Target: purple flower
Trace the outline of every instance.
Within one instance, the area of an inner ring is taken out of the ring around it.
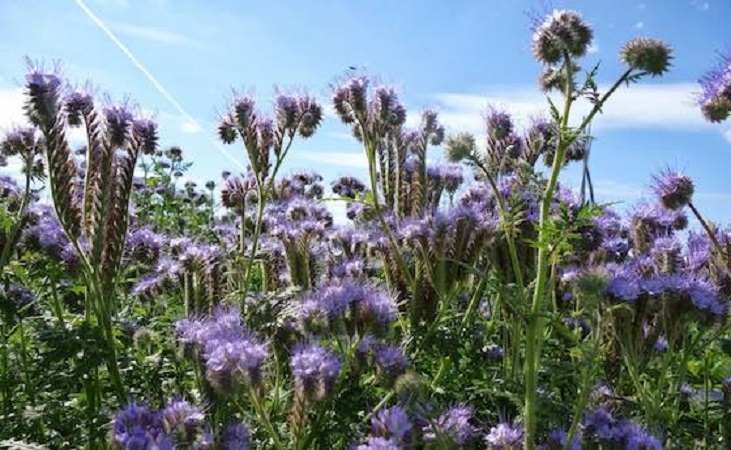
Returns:
[[[123,104],[105,107],[103,111],[107,126],[110,143],[114,146],[123,146],[130,134],[134,120],[134,116],[127,106]]]
[[[568,439],[568,433],[563,430],[554,430],[549,434],[548,439],[548,443],[563,449]],[[568,447],[569,450],[581,450],[581,446],[579,438],[576,433],[572,439],[571,443]]]
[[[664,206],[671,210],[676,210],[685,207],[691,202],[694,191],[694,186],[692,181],[688,176],[666,169],[653,177],[652,191],[657,195]]]
[[[495,345],[491,345],[487,350],[487,357],[492,360],[500,360],[504,357],[504,353],[503,349],[499,346]]]
[[[378,437],[391,438],[400,443],[404,443],[407,436],[413,427],[405,411],[399,406],[394,406],[390,408],[381,410],[373,417],[371,422],[372,426],[372,434]]]
[[[213,386],[223,392],[235,392],[240,385],[259,385],[261,381],[261,368],[264,361],[269,355],[267,345],[259,341],[252,336],[245,336],[225,341],[209,341],[204,357],[206,361],[206,376]]]
[[[165,433],[176,437],[177,442],[194,442],[202,432],[203,423],[205,419],[204,414],[196,407],[178,397],[167,404],[161,413],[162,419],[163,429]]]
[[[731,113],[731,52],[725,54],[721,54],[717,66],[703,75],[699,81],[702,91],[698,99],[702,112],[706,119],[711,122],[721,122],[727,119]]]
[[[349,198],[354,199],[356,195],[365,192],[366,186],[361,181],[353,177],[347,176],[343,176],[331,183],[333,193]]]
[[[400,450],[402,449],[395,440],[378,437],[368,437],[365,443],[354,448],[357,450]]]
[[[300,346],[295,349],[291,359],[291,367],[295,380],[295,388],[306,398],[312,400],[318,400],[327,397],[332,391],[335,382],[341,370],[341,363],[335,355],[330,350],[314,345]]]
[[[613,297],[617,299],[631,302],[635,301],[639,297],[641,292],[639,278],[630,268],[622,266],[616,271],[610,281],[606,289],[606,292]]]
[[[128,237],[126,242],[128,257],[147,262],[153,262],[159,257],[163,244],[164,240],[163,236],[154,232],[148,228],[141,228],[131,232]]]
[[[604,408],[599,408],[594,411],[585,415],[582,422],[584,433],[596,436],[601,439],[611,439],[613,435],[613,428],[615,421],[611,413]]]
[[[440,439],[447,436],[454,444],[461,445],[465,445],[478,435],[478,430],[471,422],[474,412],[474,408],[468,405],[459,404],[450,408],[438,417],[436,421],[429,427],[429,431],[425,437],[428,439]]]
[[[384,346],[375,349],[375,362],[380,373],[385,377],[389,384],[393,383],[396,379],[405,372],[409,364],[409,360],[400,347],[394,346]]]
[[[260,341],[255,335],[244,328],[241,322],[240,311],[236,308],[219,308],[211,317],[200,319],[182,319],[175,324],[179,342],[187,346],[195,348],[201,352],[206,366],[206,377],[216,389],[226,393],[234,392],[242,386],[249,385],[257,386],[261,381],[261,368],[269,354],[267,344]]]
[[[491,450],[517,450],[522,448],[523,430],[521,427],[513,424],[505,423],[501,423],[496,426],[492,427],[485,439],[488,444],[487,448]]]
[[[132,402],[125,408],[119,411],[115,416],[112,426],[112,443],[118,448],[124,449],[131,448],[139,448],[143,449],[150,448],[160,439],[166,437],[163,431],[162,417],[159,411],[150,411],[146,405]]]
[[[250,432],[248,427],[244,424],[240,422],[231,422],[226,427],[222,435],[220,444],[221,450],[248,450],[250,447]]]
[[[667,338],[663,335],[662,335],[658,337],[654,346],[655,350],[659,353],[661,353],[667,350],[668,344]]]

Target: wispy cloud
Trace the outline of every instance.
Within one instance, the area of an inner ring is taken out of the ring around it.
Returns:
[[[634,28],[639,30],[640,29],[644,28],[645,24],[643,21],[639,21],[635,23]]]
[[[599,53],[600,49],[599,44],[595,42],[593,42],[587,49],[587,53],[591,54],[595,54]]]
[[[690,4],[696,9],[699,11],[708,11],[710,8],[710,2],[701,0],[691,0]]]
[[[323,165],[334,167],[357,169],[367,169],[368,165],[367,158],[363,152],[333,151],[313,151],[302,155],[302,158],[307,160],[309,162],[314,162]]]
[[[724,131],[724,135],[726,139],[730,142],[731,142],[731,126]]]
[[[196,126],[202,128],[199,122],[186,111],[182,106],[127,47],[103,21],[90,10],[83,0],[75,0],[76,4],[92,22],[94,22],[97,26],[120,50],[150,82],[154,87],[176,110],[192,127]],[[215,148],[242,170],[246,170],[243,164],[224,147],[217,141],[213,139],[212,143]]]
[[[163,28],[143,26],[127,23],[114,23],[109,26],[119,33],[130,37],[167,45],[179,45],[195,47],[203,47],[202,43],[186,36]]]
[[[23,93],[22,89],[8,89],[4,90],[0,90],[0,129],[2,132],[15,125],[20,125],[25,123],[24,116],[22,115],[23,101]]]
[[[704,121],[693,101],[694,94],[698,89],[697,85],[692,83],[672,83],[666,84],[634,85],[617,91],[594,121],[594,129],[659,129],[686,130],[721,129]],[[532,116],[548,113],[548,104],[546,98],[534,88],[526,87],[497,87],[487,90],[481,94],[447,93],[437,94],[436,98],[441,107],[440,117],[445,124],[456,131],[483,132],[483,115],[488,105],[504,108],[513,114],[519,126],[525,126]],[[579,101],[575,107],[573,117],[578,120],[589,112],[592,105],[585,101]],[[553,101],[559,101],[557,96]]]
[[[336,139],[347,140],[355,140],[354,136],[349,132],[333,131],[331,132],[327,132],[325,133],[328,137]]]

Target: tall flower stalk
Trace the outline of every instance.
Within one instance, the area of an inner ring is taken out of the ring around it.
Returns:
[[[309,138],[315,133],[323,118],[322,107],[314,98],[306,95],[294,96],[280,94],[275,99],[275,120],[260,115],[256,110],[256,103],[251,97],[241,96],[234,99],[231,112],[222,118],[219,127],[219,138],[226,144],[231,144],[240,138],[244,145],[255,182],[257,199],[255,223],[251,244],[250,253],[245,265],[243,290],[245,294],[249,289],[253,267],[264,222],[264,209],[271,196],[276,177],[296,137]],[[270,160],[272,152],[275,158],[273,165]],[[242,230],[241,243],[245,239]],[[243,212],[240,219],[244,221]]]
[[[113,329],[113,318],[116,312],[116,284],[127,234],[130,191],[132,186],[133,171],[140,153],[153,153],[157,143],[156,124],[150,120],[135,118],[127,106],[110,106],[99,111],[90,94],[84,91],[65,92],[62,81],[57,73],[33,69],[26,77],[26,114],[30,122],[37,127],[43,137],[50,189],[57,218],[82,263],[86,292],[86,319],[93,321],[101,328],[105,341],[107,368],[113,385],[120,401],[126,400],[126,391],[117,363],[116,339]],[[86,169],[81,180],[66,135],[69,126],[83,126],[86,133]]]
[[[555,11],[534,28],[533,49],[536,58],[547,67],[542,80],[553,79],[554,83],[544,83],[545,87],[561,89],[564,99],[563,112],[559,112],[552,103],[552,116],[559,124],[559,132],[552,166],[542,199],[538,229],[536,275],[525,340],[525,401],[524,405],[525,435],[525,449],[534,449],[537,430],[536,415],[536,399],[541,359],[544,313],[546,302],[552,238],[550,223],[551,204],[567,149],[582,135],[597,113],[601,111],[605,103],[621,84],[636,81],[647,75],[660,76],[670,67],[670,48],[664,43],[651,39],[635,39],[628,42],[621,51],[620,57],[629,67],[603,95],[599,95],[591,72],[582,86],[577,86],[575,76],[578,69],[578,59],[585,55],[592,41],[593,31],[575,11]],[[576,129],[569,126],[572,105],[581,97],[586,97],[594,104],[591,110]]]

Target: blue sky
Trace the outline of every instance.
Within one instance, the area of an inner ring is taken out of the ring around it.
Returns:
[[[234,88],[256,93],[267,110],[274,87],[305,89],[327,102],[330,84],[350,66],[356,66],[384,82],[397,86],[414,119],[423,107],[437,108],[450,131],[482,132],[481,115],[489,103],[516,112],[519,123],[544,109],[547,102],[534,85],[541,68],[530,55],[530,14],[547,10],[543,1],[438,1],[434,0],[310,1],[76,0],[2,0],[0,6],[0,128],[18,120],[25,56],[44,61],[62,60],[64,73],[72,82],[91,82],[118,100],[127,95],[147,111],[154,111],[160,123],[163,145],[180,145],[194,164],[191,177],[201,180],[218,177],[222,169],[236,169],[215,141],[215,124]],[[635,36],[657,37],[671,43],[676,53],[672,72],[660,80],[649,80],[622,90],[595,123],[591,167],[601,199],[630,202],[646,193],[650,173],[668,164],[695,177],[698,203],[715,221],[731,222],[731,124],[714,126],[704,123],[692,101],[697,78],[716,62],[715,52],[731,45],[727,27],[731,4],[728,0],[554,1],[552,6],[579,10],[595,29],[595,43],[585,65],[601,60],[600,83],[609,84],[623,69],[616,56],[623,42]],[[320,132],[312,139],[294,146],[288,168],[315,169],[329,179],[342,174],[362,174],[366,160],[345,127],[329,116]],[[244,152],[238,147],[227,147],[243,164]],[[565,173],[566,182],[577,183],[575,169]],[[431,159],[441,160],[440,151],[432,150]],[[144,70],[159,83],[156,87]]]

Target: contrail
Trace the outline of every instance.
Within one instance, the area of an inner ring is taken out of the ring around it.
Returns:
[[[120,40],[99,17],[94,14],[87,6],[83,0],[73,0],[76,4],[107,36],[144,75],[152,84],[155,88],[180,114],[186,120],[197,127],[202,128],[199,122],[188,113],[182,106],[168,91],[137,58]],[[217,141],[214,141],[214,147],[233,162],[240,168],[245,171],[247,169],[230,152]]]

